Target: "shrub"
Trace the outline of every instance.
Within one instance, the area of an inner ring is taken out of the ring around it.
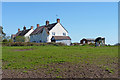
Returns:
[[[1,42],[8,42],[7,39],[5,39]]]
[[[8,42],[13,42],[13,40],[11,39],[9,39]]]
[[[5,43],[5,42],[1,45],[6,46],[47,46],[51,45],[56,46],[64,46],[66,44],[60,43],[37,43],[25,42],[9,42]]]
[[[70,45],[77,46],[75,45],[80,45],[80,43],[73,43]]]
[[[18,36],[15,38],[16,42],[25,42],[25,37],[22,36]]]
[[[89,45],[91,46],[95,46],[95,43],[90,43]]]

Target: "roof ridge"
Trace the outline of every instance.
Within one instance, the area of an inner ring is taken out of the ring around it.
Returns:
[[[53,23],[46,25],[38,26],[41,27],[47,26],[52,24],[56,24],[58,22],[54,23]]]

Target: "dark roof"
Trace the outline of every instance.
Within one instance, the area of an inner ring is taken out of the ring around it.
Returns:
[[[31,30],[32,29],[26,29],[28,30],[23,30],[16,33],[16,36],[24,36],[27,32]]]
[[[42,32],[45,27],[47,32],[48,32],[58,23],[53,23],[51,24],[40,26],[33,31],[31,35],[42,33]]]
[[[49,24],[45,26],[49,31],[58,23],[52,23],[54,24]]]
[[[83,38],[82,40],[93,41],[95,41],[95,39],[87,38],[88,39]]]
[[[16,33],[16,36],[20,36],[18,35],[23,31],[20,31]]]
[[[102,40],[105,40],[105,38],[99,37],[95,39],[95,42]]]
[[[95,41],[95,39],[85,39],[88,41]]]
[[[70,40],[72,39],[68,36],[55,36],[51,37],[54,38],[56,40]]]
[[[41,26],[37,28],[30,34],[32,35],[36,34],[40,32],[42,32],[42,31],[44,27],[41,27]]]

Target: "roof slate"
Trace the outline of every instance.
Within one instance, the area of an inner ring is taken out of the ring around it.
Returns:
[[[45,26],[49,31],[58,23],[52,23],[54,24],[49,24]]]
[[[45,27],[48,33],[57,23],[53,23],[51,24],[40,26],[33,31],[31,35],[38,34],[42,32]]]
[[[41,26],[37,28],[30,34],[32,35],[40,33],[43,29],[45,27]]]
[[[32,29],[26,29],[28,30],[23,30],[16,33],[16,36],[24,36],[27,32],[31,30]]]
[[[88,41],[94,41],[96,39],[88,39],[90,38],[86,39]]]

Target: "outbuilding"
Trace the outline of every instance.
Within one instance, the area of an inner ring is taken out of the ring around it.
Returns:
[[[99,37],[95,39],[95,46],[104,46],[105,44],[105,38],[103,37]]]
[[[94,43],[95,39],[87,39],[83,38],[80,42],[82,44],[86,44],[95,43],[95,41]]]
[[[68,36],[54,36],[51,38],[51,42],[62,43],[66,45],[71,45],[71,38]]]

